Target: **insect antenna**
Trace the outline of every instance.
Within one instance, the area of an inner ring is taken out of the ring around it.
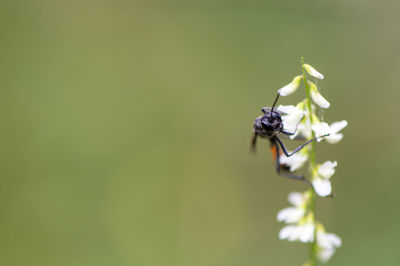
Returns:
[[[272,107],[270,112],[272,113],[276,104],[278,99],[280,95],[280,94],[279,90],[277,96],[275,99]]]

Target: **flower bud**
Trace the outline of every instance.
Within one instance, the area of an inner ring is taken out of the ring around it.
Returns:
[[[308,83],[310,87],[310,91],[312,100],[318,105],[322,108],[329,108],[330,104],[319,92],[316,85],[314,83],[310,82],[308,82]]]
[[[318,79],[324,79],[324,78],[323,74],[320,73],[314,68],[310,65],[308,64],[303,64],[304,69],[306,70],[308,74]]]
[[[292,80],[292,82],[278,90],[281,96],[287,96],[295,92],[299,86],[301,81],[302,77],[301,75],[297,76]]]

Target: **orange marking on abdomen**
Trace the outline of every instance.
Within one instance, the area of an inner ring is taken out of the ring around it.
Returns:
[[[276,161],[277,158],[275,157],[277,157],[276,154],[277,149],[276,146],[273,145],[270,147],[272,155],[274,161]]]

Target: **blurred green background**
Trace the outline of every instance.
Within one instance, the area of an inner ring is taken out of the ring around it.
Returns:
[[[398,239],[400,235],[399,125],[400,30],[398,13],[400,2],[387,0],[379,1],[320,0],[316,1],[126,1],[122,0],[28,1],[11,0],[0,3],[0,68],[1,170],[0,197],[0,264],[5,266],[128,265],[236,266],[243,265],[300,265],[307,260],[307,245],[277,240],[282,225],[276,221],[276,213],[287,205],[288,192],[306,190],[306,185],[279,177],[275,173],[266,141],[259,143],[257,156],[249,155],[249,142],[253,119],[260,114],[260,107],[271,105],[277,89],[286,84],[300,71],[300,56],[325,74],[321,92],[333,106],[323,113],[326,121],[349,120],[344,139],[338,145],[318,144],[318,160],[338,160],[338,168],[333,180],[336,199],[318,199],[317,216],[329,230],[341,236],[344,243],[327,265],[398,265],[400,260]],[[304,96],[304,91],[279,100],[281,104],[294,104]]]

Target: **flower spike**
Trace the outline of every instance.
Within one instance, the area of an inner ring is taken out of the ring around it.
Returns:
[[[308,163],[310,176],[309,179],[311,186],[305,193],[295,192],[290,193],[288,198],[290,206],[282,209],[277,216],[278,221],[286,224],[279,232],[279,238],[287,240],[291,242],[296,241],[306,243],[310,243],[310,260],[302,265],[313,266],[317,265],[317,260],[324,262],[328,261],[342,243],[341,239],[335,234],[326,232],[324,226],[315,219],[315,200],[317,196],[324,197],[333,196],[331,179],[338,164],[337,161],[326,161],[322,163],[317,163],[316,152],[316,145],[312,145],[304,148],[296,153],[283,150],[285,155],[280,157],[279,163],[285,167],[284,169],[291,172],[295,171],[307,163]],[[307,97],[296,105],[280,105],[275,109],[280,113],[283,124],[283,128],[282,133],[286,133],[292,139],[296,138],[311,139],[318,138],[318,142],[325,140],[329,143],[333,144],[338,142],[343,138],[343,134],[339,132],[348,125],[347,121],[343,120],[329,124],[322,121],[317,115],[317,108],[329,108],[330,104],[320,93],[315,83],[307,80],[308,74],[318,79],[322,79],[325,77],[311,66],[305,63],[301,57],[303,75],[295,77],[291,83],[278,90],[282,96],[287,96],[295,92],[298,88],[300,84],[304,82]]]

